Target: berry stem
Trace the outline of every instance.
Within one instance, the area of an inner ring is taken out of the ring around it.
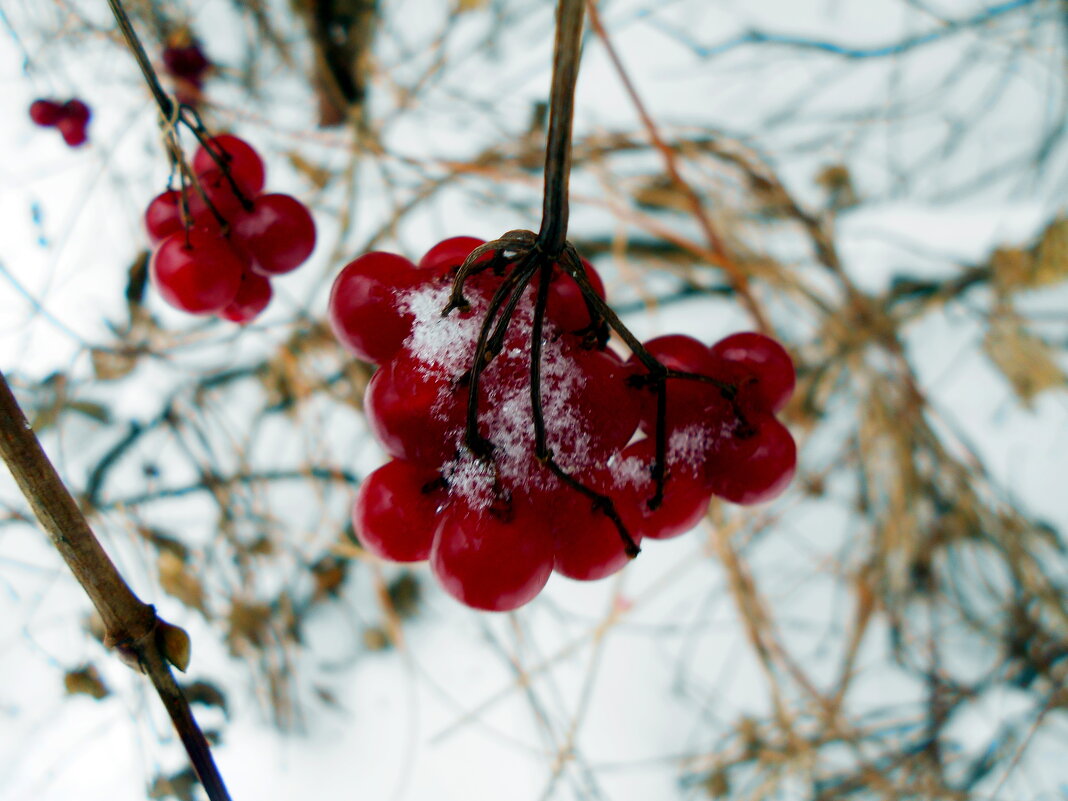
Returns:
[[[541,362],[542,334],[553,263],[543,257],[537,268],[538,284],[530,340],[530,391],[535,440],[535,454],[539,461],[567,486],[590,499],[594,507],[607,516],[616,528],[627,556],[632,559],[640,553],[640,549],[619,516],[611,499],[587,487],[567,473],[554,459],[552,451],[548,446],[544,416],[541,400]]]
[[[479,386],[482,372],[494,355],[489,346],[491,334],[500,309],[508,299],[512,301],[502,316],[502,323],[506,325],[515,306],[534,272],[529,268],[535,251],[531,250],[520,258],[507,277],[497,289],[491,301],[482,322],[470,371],[465,438],[465,443],[472,452],[481,458],[488,459],[492,452],[492,443],[482,438],[478,431],[478,404]]]
[[[188,659],[188,637],[179,629],[159,619],[153,607],[136,596],[102,547],[77,503],[64,484],[39,442],[1,371],[0,374],[0,454],[52,542],[100,615],[105,627],[105,644],[116,649],[123,661],[147,675],[168,712],[193,766],[211,801],[231,801],[211,754],[209,744],[196,722],[189,705],[171,671],[171,664],[183,665]]]
[[[121,0],[108,0],[109,5],[115,17],[118,27],[135,58],[145,80],[164,119],[171,119],[176,111],[176,104],[163,88],[155,71],[123,5]]]
[[[540,247],[550,259],[555,259],[564,247],[567,232],[569,212],[568,198],[571,163],[571,139],[574,110],[574,95],[579,65],[585,6],[585,0],[559,0],[550,101],[550,114],[546,153],[542,222],[537,241]]]

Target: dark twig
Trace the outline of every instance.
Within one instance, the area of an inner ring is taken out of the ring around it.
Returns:
[[[121,0],[108,0],[109,5],[115,17],[118,27],[135,58],[145,80],[164,119],[171,119],[176,110],[176,103],[168,93],[164,90],[126,11],[122,4]]]
[[[212,801],[229,801],[230,797],[214,762],[208,744],[170,670],[171,663],[183,670],[188,662],[188,636],[180,629],[159,619],[152,606],[144,603],[134,594],[100,544],[78,506],[45,453],[4,377],[0,372],[0,453],[42,526],[99,613],[105,628],[105,645],[116,648],[123,661],[148,675],[168,712],[201,782]]]
[[[550,117],[546,152],[542,224],[538,236],[538,244],[550,258],[555,258],[563,249],[567,232],[569,211],[568,198],[571,163],[571,140],[574,106],[574,94],[578,71],[585,0],[560,0],[558,8],[552,84],[550,98]]]
[[[539,461],[568,486],[584,495],[592,501],[594,508],[605,514],[615,526],[623,543],[627,557],[634,558],[640,553],[640,549],[620,518],[611,499],[587,487],[566,472],[554,459],[552,451],[548,446],[541,397],[541,345],[543,324],[548,297],[549,284],[552,273],[552,262],[544,261],[538,268],[538,286],[531,335],[531,349],[530,386],[535,438],[535,453]]]

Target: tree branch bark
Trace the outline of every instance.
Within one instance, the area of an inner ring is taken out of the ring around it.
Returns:
[[[184,671],[189,659],[189,638],[183,630],[158,618],[154,607],[141,601],[130,588],[95,536],[81,510],[52,465],[13,394],[4,375],[0,371],[0,453],[43,528],[102,618],[105,628],[105,645],[115,648],[124,662],[148,675],[168,712],[201,782],[212,801],[231,801],[211,754],[210,749],[170,668],[172,664]]]

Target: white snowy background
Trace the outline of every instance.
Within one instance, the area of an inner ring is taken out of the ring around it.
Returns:
[[[395,575],[390,565],[353,568],[343,593],[305,620],[303,644],[278,649],[298,701],[292,727],[278,731],[258,659],[232,656],[223,630],[161,591],[153,552],[134,530],[137,520],[167,528],[210,559],[215,512],[210,500],[191,494],[139,511],[112,510],[96,517],[96,529],[138,593],[194,638],[191,678],[208,677],[227,691],[229,711],[199,710],[204,726],[224,731],[216,756],[234,799],[660,799],[705,797],[702,778],[717,754],[740,748],[735,722],[771,715],[769,688],[717,558],[712,522],[676,540],[652,544],[618,577],[591,585],[554,577],[538,600],[512,616],[466,610],[436,589],[425,567],[417,568],[426,595],[420,614],[403,624],[403,646],[371,652],[361,632],[381,619],[373,575]],[[23,2],[4,3],[0,57],[0,368],[27,384],[61,370],[86,398],[106,401],[117,419],[150,419],[189,377],[252,362],[275,351],[300,313],[322,318],[332,275],[367,246],[423,177],[525,136],[533,104],[547,95],[552,37],[551,3],[493,2],[450,23],[450,4],[420,0],[385,3],[370,110],[391,155],[359,158],[352,182],[317,193],[289,160],[290,153],[339,169],[351,161],[350,141],[338,131],[319,131],[305,78],[264,52],[261,95],[253,101],[229,78],[209,83],[213,120],[252,140],[266,154],[269,187],[309,201],[321,231],[312,262],[277,284],[275,305],[250,329],[210,329],[166,307],[150,289],[147,303],[164,325],[190,334],[118,385],[94,387],[88,346],[114,340],[107,323],[122,320],[126,268],[145,245],[139,214],[167,176],[153,109],[131,58],[104,34],[112,26],[105,3]],[[754,30],[864,50],[923,36],[989,8],[982,3],[809,0],[602,2],[604,20],[653,119],[667,130],[721,130],[760,149],[803,203],[819,203],[816,175],[826,164],[847,164],[863,204],[840,215],[835,238],[849,276],[864,290],[877,294],[897,275],[934,279],[983,261],[994,247],[1032,242],[1068,198],[1064,3],[1020,3],[987,23],[888,58],[851,57],[802,46],[719,46]],[[153,777],[182,769],[185,759],[150,689],[84,633],[88,604],[39,531],[9,522],[0,528],[0,798],[12,801],[142,801]],[[1068,531],[1068,394],[1051,390],[1024,409],[982,350],[986,289],[904,329],[906,352],[929,399],[977,453],[1006,501]],[[835,683],[852,603],[836,572],[865,521],[847,502],[848,477],[817,500],[795,487],[772,504],[728,516],[785,645],[821,690]],[[427,200],[372,244],[416,258],[440,238],[536,227],[541,175],[535,169],[501,187],[473,172]],[[282,468],[310,459],[364,475],[382,460],[353,407],[320,403],[302,411],[298,425],[264,425],[249,461]],[[918,728],[925,687],[891,660],[889,623],[882,617],[866,633],[847,705],[856,720],[869,709],[881,723]],[[298,563],[337,539],[352,492],[339,484],[324,495],[294,483],[273,485],[268,502]],[[975,797],[1063,799],[1068,792],[1064,713],[1054,710],[1008,775],[996,770]],[[591,37],[584,55],[577,98],[577,135],[642,130],[603,47]],[[734,301],[705,296],[625,318],[640,337],[683,331],[709,342],[753,324]],[[951,725],[959,748],[985,749],[1001,725],[1034,713],[1035,698],[1003,684],[973,700]],[[586,169],[574,177],[573,238],[630,235],[607,200],[627,170]],[[238,71],[252,25],[229,2],[194,3],[193,24],[214,61]],[[113,440],[93,420],[69,414],[46,440],[60,471],[79,480]],[[34,97],[82,96],[94,110],[90,146],[72,151],[25,115]],[[631,304],[648,291],[670,294],[680,283],[668,272],[636,279],[633,265],[607,254],[596,259],[612,303]],[[1068,339],[1068,292],[1063,285],[1036,292],[1022,304],[1062,346]],[[939,631],[956,670],[981,672],[999,657],[948,627]],[[833,467],[837,444],[833,420],[802,442],[802,471],[816,475]],[[113,694],[103,701],[63,694],[63,673],[88,661],[96,665]],[[805,774],[790,774],[770,791],[742,772],[733,775],[735,797],[811,797]],[[793,238],[766,234],[759,245],[818,284],[820,271]],[[803,348],[819,332],[780,298],[768,308],[784,339]],[[219,444],[246,424],[240,397],[207,398]],[[135,459],[112,478],[110,498],[132,496],[145,486]],[[188,464],[166,449],[155,455],[167,481],[182,485]],[[19,502],[6,472],[0,480],[5,513]],[[44,38],[79,17],[99,26]],[[647,151],[628,166],[640,177],[657,163]],[[1044,132],[1053,140],[1040,170],[1033,166]],[[307,62],[299,25],[291,23],[296,55]],[[337,220],[342,209],[354,216],[342,238]],[[427,74],[414,96],[400,91]],[[265,574],[262,587],[293,577]]]

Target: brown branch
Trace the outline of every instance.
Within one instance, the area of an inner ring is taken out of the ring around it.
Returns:
[[[538,236],[538,243],[550,258],[555,258],[563,249],[567,232],[569,212],[568,200],[575,87],[578,73],[584,16],[584,0],[560,0],[557,11],[557,21],[550,103],[550,117],[546,153],[542,223]]]
[[[769,333],[772,329],[750,289],[747,275],[732,259],[722,238],[717,231],[706,211],[698,194],[682,176],[678,168],[675,151],[665,143],[629,77],[601,21],[595,0],[589,0],[588,4],[591,26],[599,37],[637,112],[647,133],[655,148],[661,153],[668,176],[685,198],[695,219],[704,233],[717,265],[721,267],[738,296],[760,330]]]
[[[175,110],[175,102],[162,86],[156,73],[139,38],[134,29],[131,21],[120,0],[108,0],[108,4],[112,11],[119,29],[136,60],[147,85],[150,90],[163,118],[170,119]]]
[[[212,758],[208,744],[170,670],[171,663],[183,671],[188,663],[189,641],[185,631],[158,618],[153,606],[143,603],[131,590],[93,533],[85,517],[48,458],[4,377],[0,371],[0,453],[43,528],[100,615],[105,627],[105,645],[116,648],[124,662],[148,675],[168,712],[194,767],[211,801],[229,801],[230,797]]]

